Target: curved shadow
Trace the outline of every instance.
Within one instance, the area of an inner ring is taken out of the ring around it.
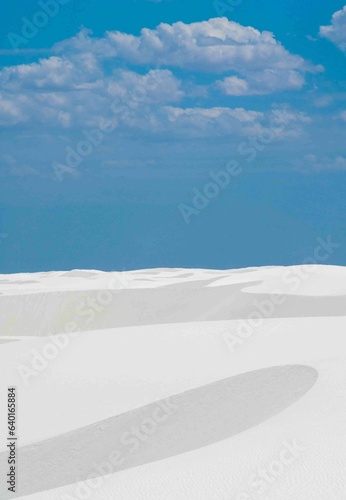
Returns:
[[[300,365],[289,365],[258,370],[228,378],[175,395],[166,400],[158,401],[53,438],[18,449],[19,467],[17,493],[7,492],[6,484],[2,484],[2,498],[14,498],[39,492],[86,480],[89,477],[97,477],[160,460],[197,449],[231,437],[262,423],[293,404],[309,391],[318,378],[318,372],[312,367]],[[7,470],[7,452],[0,453],[0,470]]]
[[[6,335],[43,337],[53,330],[57,333],[65,332],[67,323],[75,323],[78,330],[82,332],[119,327],[210,321],[247,320],[253,312],[259,310],[261,303],[269,303],[269,312],[265,314],[266,318],[287,318],[344,316],[346,308],[346,295],[310,296],[283,294],[283,303],[274,306],[272,294],[268,293],[246,292],[247,288],[262,284],[261,280],[211,287],[205,286],[211,281],[179,283],[152,288],[113,289],[56,291],[37,292],[28,294],[0,296],[0,331],[6,331]],[[99,297],[102,292],[112,293],[112,300],[108,305],[102,306],[103,310],[88,321],[86,303],[99,303]],[[82,306],[82,315],[78,314]]]

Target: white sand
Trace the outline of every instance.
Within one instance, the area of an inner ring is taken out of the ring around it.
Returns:
[[[255,498],[295,500],[343,500],[346,496],[346,315],[345,268],[318,265],[315,269],[289,268],[265,268],[229,271],[187,270],[152,270],[113,274],[90,271],[0,276],[1,343],[0,348],[0,387],[4,409],[7,386],[16,385],[18,393],[19,468],[17,495],[7,494],[4,482],[6,426],[6,413],[2,410],[0,418],[0,492],[2,498],[64,499],[88,498],[102,499],[247,500]],[[181,403],[164,422],[157,424],[152,434],[142,434],[134,454],[124,445],[119,447],[120,436],[151,418],[159,401],[169,397]],[[59,337],[58,348],[50,335],[72,330],[71,324],[80,334]],[[115,449],[124,460],[122,464],[112,465],[109,458]],[[285,450],[297,441],[297,457]],[[84,482],[89,472],[100,478],[89,484]],[[278,290],[282,293],[279,304],[271,301]],[[257,327],[247,319],[257,311]],[[279,459],[287,456],[293,458],[289,464]]]

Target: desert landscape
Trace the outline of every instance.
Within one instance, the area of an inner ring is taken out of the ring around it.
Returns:
[[[20,479],[16,493],[9,492],[2,475],[1,498],[71,499],[230,500],[268,499],[303,500],[344,499],[346,491],[344,465],[346,458],[346,340],[346,268],[339,266],[306,265],[289,267],[266,267],[218,271],[200,269],[154,269],[117,273],[85,270],[0,276],[0,315],[1,319],[0,376],[2,395],[11,385],[16,388],[18,401],[17,448]],[[6,415],[2,412],[0,468],[7,468]]]

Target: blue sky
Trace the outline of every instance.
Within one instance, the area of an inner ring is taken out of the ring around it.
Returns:
[[[8,0],[1,2],[0,31],[0,273],[80,268],[119,270],[146,267],[203,267],[218,268],[297,264],[312,256],[320,238],[331,237],[337,244],[325,263],[346,265],[345,188],[346,161],[345,137],[346,111],[346,7],[343,1],[299,1],[250,0],[200,1],[98,0],[50,0],[30,1]]]

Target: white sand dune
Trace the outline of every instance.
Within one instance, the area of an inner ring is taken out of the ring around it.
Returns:
[[[318,377],[318,372],[309,366],[294,365],[255,371],[225,379],[178,394],[171,396],[169,400],[162,400],[104,420],[50,439],[21,448],[20,458],[21,470],[20,484],[17,493],[9,492],[3,499],[21,496],[87,480],[94,463],[105,463],[116,449],[119,455],[114,466],[114,472],[161,460],[195,450],[233,436],[265,421],[297,401],[313,386]],[[151,437],[140,447],[128,431],[132,426],[142,426],[144,421]],[[5,470],[8,453],[4,452],[0,456],[0,469]],[[103,475],[98,471],[98,477]]]
[[[187,322],[244,319],[257,309],[257,304],[271,300],[271,295],[280,292],[284,297],[265,317],[279,318],[317,316],[344,316],[346,309],[346,272],[344,268],[333,266],[306,266],[302,268],[269,268],[232,271],[184,270],[149,270],[144,272],[108,273],[92,271],[75,271],[26,275],[0,276],[0,312],[3,330],[9,336],[37,336],[68,332],[72,329],[83,331],[116,327]]]
[[[1,319],[0,356],[0,387],[5,406],[6,387],[16,385],[18,397],[18,480],[16,494],[8,492],[3,471],[0,478],[0,498],[62,499],[225,500],[251,500],[257,498],[295,500],[343,500],[346,496],[346,279],[346,269],[334,266],[288,267],[278,267],[223,271],[208,270],[166,269],[113,273],[79,271],[0,276],[0,315]],[[0,418],[0,471],[6,470],[6,412],[2,410]]]

